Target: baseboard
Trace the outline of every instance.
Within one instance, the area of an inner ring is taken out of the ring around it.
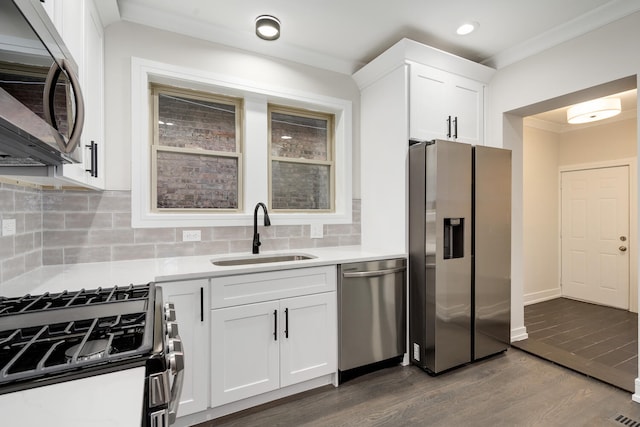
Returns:
[[[519,341],[524,340],[528,338],[528,333],[527,335],[526,327],[522,326],[524,327],[515,328],[511,330],[511,342]]]
[[[525,294],[523,299],[525,306],[561,297],[562,295],[560,287],[551,289]]]
[[[635,384],[635,392],[632,396],[632,400],[635,402],[640,403],[640,378],[636,378],[635,381],[634,386]]]

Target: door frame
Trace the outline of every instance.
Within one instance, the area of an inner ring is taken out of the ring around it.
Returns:
[[[622,158],[613,160],[578,164],[564,165],[559,166],[557,180],[558,178],[558,253],[560,258],[557,273],[559,288],[561,284],[562,258],[562,245],[560,236],[562,231],[562,213],[561,209],[562,203],[561,174],[564,172],[569,172],[592,169],[597,169],[622,166],[627,166],[629,173],[629,237],[628,241],[629,259],[629,311],[638,313],[638,244],[637,239],[639,239],[638,230],[638,189],[637,158]]]

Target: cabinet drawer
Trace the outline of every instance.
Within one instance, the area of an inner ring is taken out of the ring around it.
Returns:
[[[285,270],[215,278],[212,279],[211,298],[211,309],[258,302],[336,290],[336,266],[325,266],[317,267]]]

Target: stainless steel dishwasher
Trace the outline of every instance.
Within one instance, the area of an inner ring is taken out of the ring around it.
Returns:
[[[338,278],[339,368],[341,381],[344,372],[349,370],[404,356],[406,344],[406,259],[391,259],[339,265]]]

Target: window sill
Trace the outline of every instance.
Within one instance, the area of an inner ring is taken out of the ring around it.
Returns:
[[[132,228],[195,227],[213,227],[248,226],[253,225],[253,213],[219,214],[157,214],[151,213],[144,215],[136,216],[135,213],[132,217]],[[289,213],[285,214],[281,213],[269,213],[272,225],[297,225],[320,224],[352,224],[352,214],[351,207],[344,212],[332,213],[299,213],[295,214]],[[261,222],[262,214],[260,211],[259,216]]]

